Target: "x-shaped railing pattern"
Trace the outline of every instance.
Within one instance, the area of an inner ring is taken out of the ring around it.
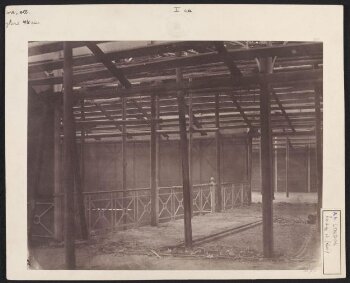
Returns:
[[[222,187],[222,204],[223,210],[231,209],[232,208],[239,205],[243,205],[245,203],[246,195],[246,187],[244,183],[237,184],[233,184],[230,183],[226,184],[222,184],[221,189]]]
[[[84,193],[85,215],[89,232],[97,231],[101,232],[107,230],[115,230],[149,224],[151,213],[151,200],[150,191],[147,187],[146,189],[133,189],[125,192],[119,191],[112,191],[90,192]],[[172,187],[159,187],[158,200],[159,209],[158,216],[161,222],[173,220],[183,217],[184,211],[182,186],[174,186]],[[192,205],[193,215],[195,215],[213,212],[212,203],[216,187],[211,184],[201,184],[192,186]],[[246,202],[248,198],[248,183],[235,184],[229,183],[221,185],[222,193],[222,208],[226,210],[242,204]],[[52,219],[53,213],[49,217],[50,212],[53,212],[54,202],[37,202],[34,216],[33,225],[40,228],[33,231],[40,230],[40,234],[32,236],[48,237],[52,237],[54,233],[50,225],[54,221],[48,221],[46,218]]]

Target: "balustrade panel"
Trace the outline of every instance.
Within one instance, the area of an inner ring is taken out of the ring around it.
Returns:
[[[119,190],[111,191],[87,192],[83,193],[84,203],[88,229],[90,233],[100,233],[145,225],[150,224],[151,210],[150,188],[141,188],[139,189],[131,189],[124,192]],[[171,187],[159,187],[158,201],[159,207],[159,221],[164,222],[177,219],[182,218],[184,213],[182,186],[173,186]],[[53,223],[54,201],[36,201],[33,220],[33,236],[46,237],[53,237]],[[192,186],[193,215],[198,215],[213,212],[212,205],[215,184],[196,184]],[[241,183],[237,184],[229,183],[224,183],[221,185],[223,198],[223,209],[227,210],[245,203],[248,201],[249,183]],[[77,206],[76,207],[76,214],[77,226],[79,221]]]

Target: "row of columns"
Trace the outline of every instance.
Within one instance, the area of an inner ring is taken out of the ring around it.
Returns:
[[[74,157],[73,150],[75,146],[75,140],[74,129],[72,80],[73,76],[72,67],[72,45],[67,41],[64,45],[64,76],[63,115],[64,130],[63,149],[63,177],[64,199],[64,232],[66,269],[75,269],[74,225]],[[260,102],[261,136],[261,160],[262,190],[263,236],[263,251],[265,257],[273,257],[273,216],[272,205],[273,193],[272,170],[272,149],[269,88],[268,84],[262,79],[260,83],[261,93]],[[186,112],[185,95],[183,91],[178,91],[177,98],[179,115],[180,143],[182,162],[183,195],[184,211],[184,222],[185,246],[190,247],[192,243],[191,206],[191,191],[189,155],[186,126]],[[156,97],[151,95],[151,141],[150,145],[151,175],[152,225],[157,225],[158,210],[157,185],[157,175],[159,144],[159,138],[156,132],[157,128],[155,121],[157,116]],[[320,208],[322,204],[322,136],[320,128],[320,99],[316,97],[316,122],[317,182]],[[217,179],[218,187],[217,191],[218,211],[221,211],[221,177],[220,170],[221,164],[220,155],[220,132],[216,132]],[[122,130],[122,189],[126,192],[126,126],[124,122]],[[267,74],[271,68],[271,58],[261,60],[262,72]],[[215,95],[215,107],[216,127],[220,128],[219,117],[219,96]],[[248,164],[250,169],[252,160],[251,138],[249,138],[248,149]],[[182,81],[182,71],[178,68],[176,72],[176,80],[180,85]],[[122,98],[123,114],[123,121],[126,117],[125,98]],[[251,169],[247,172],[251,180]],[[193,125],[190,124],[190,132]],[[55,147],[55,158],[57,156]]]
[[[277,149],[275,152],[274,173],[272,164],[273,152],[271,136],[270,115],[270,104],[269,97],[270,95],[269,86],[262,81],[260,85],[261,92],[260,97],[261,132],[260,149],[261,181],[263,225],[263,252],[265,257],[273,257],[273,207],[272,203],[274,198],[274,194],[273,188],[277,189]],[[322,129],[321,124],[322,118],[320,98],[322,95],[322,85],[315,85],[315,124],[316,146],[316,181],[318,205],[317,206],[317,219],[318,229],[320,229],[320,212],[322,208],[322,174],[323,170],[322,149]],[[289,189],[288,185],[289,177],[289,159],[290,147],[288,139],[286,137],[286,176],[285,180],[286,196],[289,197]],[[311,189],[310,179],[310,146],[308,146],[307,160],[308,180],[307,179],[308,193]],[[274,183],[271,178],[275,178]]]
[[[290,156],[290,148],[289,144],[286,139],[285,152],[285,187],[286,197],[289,197],[289,184],[288,186],[289,180]],[[307,182],[307,192],[311,193],[311,147],[309,143],[306,148],[307,154],[306,152],[306,157],[307,179],[306,184]],[[274,187],[275,192],[278,192],[278,149],[275,149],[274,152]]]
[[[285,150],[284,149],[285,174],[284,185],[286,196],[287,197],[289,197],[289,184],[290,176],[289,178],[290,164],[290,146],[286,137]],[[306,148],[307,153],[306,157],[307,179],[306,184],[307,182],[307,192],[311,192],[311,146],[309,143]],[[275,148],[274,150],[273,159],[274,159],[273,166],[274,190],[276,192],[278,192],[278,173],[278,154],[279,150]],[[259,160],[260,180],[261,178],[261,158],[260,149],[259,151]]]

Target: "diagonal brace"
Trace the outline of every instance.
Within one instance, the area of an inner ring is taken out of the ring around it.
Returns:
[[[231,59],[230,61],[230,57],[223,43],[224,42],[216,42],[215,45],[215,47],[222,62],[223,61],[225,63],[229,70],[231,74],[232,79],[234,79],[242,77],[242,73],[241,72],[234,62]]]
[[[215,47],[221,59],[226,65],[228,68],[230,72],[232,83],[236,82],[238,78],[242,78],[242,73],[236,65],[230,58],[226,49],[223,43],[224,42],[215,42]],[[242,108],[233,94],[232,93],[231,98],[233,103],[241,115],[246,124],[247,124],[250,129],[252,126],[250,121],[245,114]]]
[[[129,100],[128,102],[132,104],[143,114],[140,115],[142,115],[144,120],[151,120],[152,118],[150,114],[148,114],[148,112],[143,109],[135,100]],[[162,133],[162,134],[165,138],[169,138],[169,135],[165,133]]]
[[[122,71],[117,68],[109,59],[107,59],[104,53],[95,43],[87,42],[86,41],[86,46],[90,49],[97,59],[101,61],[105,66],[120,82],[123,86],[127,89],[131,88],[131,84],[124,75]]]
[[[291,119],[290,121],[289,117],[284,108],[276,93],[273,90],[271,91],[274,98],[279,107],[282,112],[283,115],[287,121],[288,124],[292,131],[295,133],[296,131],[293,125],[292,124]]]
[[[122,128],[109,113],[105,110],[101,104],[97,102],[93,102],[98,109],[99,107],[99,109],[109,120],[114,121],[115,121],[115,124],[114,124],[117,129],[121,132],[122,132]],[[127,135],[128,138],[132,138],[132,136],[128,134]]]
[[[234,95],[234,94],[229,95],[231,96],[232,102],[239,112],[242,117],[244,121],[248,126],[249,128],[253,128],[252,127],[251,121],[247,118],[247,116],[242,108]]]
[[[95,44],[90,42],[86,42],[86,45],[92,52],[105,66],[120,82],[126,89],[130,89],[132,86],[121,70],[116,67],[106,56],[100,48]],[[145,111],[142,108],[136,101],[132,100],[131,99],[131,103],[135,105],[137,108],[143,115],[145,119],[150,119],[150,115]],[[170,137],[166,134],[163,134],[164,137]]]
[[[203,127],[202,126],[199,122],[195,115],[192,112],[192,118],[193,124],[195,127],[199,129]],[[190,115],[190,111],[189,107],[185,102],[184,107],[185,105],[185,110],[187,115]],[[207,133],[203,131],[202,130],[200,134],[203,136],[208,134]]]

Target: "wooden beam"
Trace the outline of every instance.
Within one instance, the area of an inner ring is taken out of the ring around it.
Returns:
[[[196,49],[205,47],[207,45],[211,45],[213,42],[187,41],[182,42],[169,42],[127,49],[114,51],[106,53],[104,54],[110,61],[115,60],[127,58],[144,56],[157,55],[170,52],[182,51],[190,49]],[[56,60],[54,61],[44,61],[31,63],[29,69],[30,72],[40,72],[44,70],[48,70],[61,69],[63,66],[63,60]],[[37,55],[46,53],[59,51],[63,49],[59,42],[55,42],[56,46],[54,47],[46,45],[37,46],[33,46],[29,47],[29,56]],[[95,56],[83,56],[74,58],[74,66],[78,66],[94,64],[99,62]],[[80,46],[84,46],[86,42],[76,42]],[[94,41],[93,43],[98,44],[103,42],[98,42]]]
[[[289,112],[288,115],[291,120],[294,117],[310,117],[314,118],[314,101],[309,99],[293,99],[287,99],[283,101],[285,110],[308,110],[310,111],[301,113],[293,112]],[[252,118],[259,117],[259,102],[258,95],[249,101],[240,100],[241,105],[244,105],[247,117]],[[195,107],[192,112],[200,114],[212,114],[215,107],[215,103],[202,101],[199,100],[197,103],[193,103],[193,107]],[[221,116],[234,115],[240,118],[240,113],[233,107],[231,99],[226,101],[226,94],[221,101],[220,108],[222,113]],[[176,100],[167,99],[168,101],[167,105],[162,105],[161,110],[162,114],[167,115],[175,115],[177,112]],[[101,114],[99,109],[95,106],[92,105],[86,108],[86,117],[91,119],[93,117],[104,117]],[[111,115],[118,119],[121,119],[121,112],[116,109],[112,109],[113,105],[104,104],[104,109]],[[139,118],[140,115],[134,107],[128,107],[128,117],[136,118],[141,121]],[[275,110],[279,111],[280,109],[277,104],[271,103],[271,110]],[[282,113],[276,112],[271,114],[274,117],[283,117]],[[139,105],[147,109],[147,102],[139,102]],[[78,109],[75,109],[75,116],[79,116]],[[226,112],[231,112],[228,114],[223,114]],[[148,121],[143,118],[144,122]],[[294,94],[290,94],[292,98]],[[177,118],[173,118],[173,120],[177,120]]]
[[[63,165],[64,171],[63,184],[65,191],[65,229],[64,233],[65,245],[65,264],[66,269],[75,269],[76,265],[75,256],[75,224],[74,201],[74,163],[73,154],[75,143],[75,138],[73,134],[74,131],[73,126],[74,121],[73,114],[73,84],[72,77],[73,79],[72,62],[72,47],[70,42],[64,42],[64,78],[63,113],[64,135],[63,144],[64,152]]]
[[[290,139],[287,137],[287,141],[289,145],[289,149],[292,149],[293,151],[294,147]]]
[[[57,99],[54,104],[54,205],[54,230],[55,240],[59,241],[63,241],[63,200],[62,187],[61,180],[62,182],[61,165],[61,149],[62,151],[60,134],[61,114],[62,116],[61,109],[61,105],[60,100]],[[42,151],[42,147],[38,150]]]
[[[221,138],[220,127],[219,110],[220,112],[219,103],[219,95],[217,92],[215,95],[215,127],[218,128],[215,139],[216,141],[216,184],[217,182],[216,191],[216,197],[217,201],[216,206],[216,210],[217,212],[221,212],[223,208],[222,205],[222,199],[221,178]]]
[[[122,132],[122,127],[114,121],[114,119],[103,107],[100,103],[96,102],[94,102],[94,103],[99,110],[110,120],[114,122],[113,123],[117,129],[121,132]],[[85,125],[82,123],[84,123],[87,124],[84,122],[79,124]]]
[[[77,121],[79,131],[83,127],[88,130],[92,130],[96,127],[98,127],[98,130],[105,129],[114,130],[115,125],[121,125],[125,124],[132,129],[148,127],[150,125],[150,121],[140,121],[135,119],[131,119],[124,121],[120,120],[116,117],[118,120],[111,121],[99,116],[100,117],[91,117],[85,121]],[[239,126],[243,128],[247,128],[243,121],[240,120],[238,115],[234,113],[233,114],[229,113],[224,109],[220,109],[227,113],[227,116],[222,113],[220,121],[223,126],[233,126],[231,125]],[[302,115],[300,117],[294,116],[292,121],[299,131],[302,126],[310,128],[314,125],[314,118]],[[202,131],[206,131],[206,129],[211,128],[215,123],[215,117],[211,115],[203,115],[202,122],[202,128],[195,128],[192,130],[197,132]],[[168,116],[174,116],[169,113],[163,115],[168,115],[165,119],[157,120],[158,123],[162,123],[163,128],[175,127],[179,126],[175,120],[178,119],[177,115],[171,118]],[[281,118],[277,115],[271,115],[271,122],[273,127],[283,126],[286,133],[294,133],[288,130],[288,125],[284,118]],[[260,123],[257,116],[254,115],[254,120],[253,124],[255,127],[259,127]],[[213,112],[216,111],[214,107]]]
[[[183,196],[184,218],[185,245],[185,247],[192,247],[192,235],[191,212],[191,191],[189,175],[188,149],[186,127],[186,119],[185,115],[186,111],[185,100],[183,91],[179,91],[177,95],[179,116],[180,140],[181,155],[182,161]],[[182,73],[181,69],[176,69],[177,82],[181,84],[182,78]]]
[[[227,51],[225,47],[223,42],[216,42],[215,45],[221,60],[225,63],[229,70],[231,75],[232,82],[237,81],[242,77],[242,73],[241,72],[236,65],[233,60],[230,59]],[[244,121],[245,121],[249,128],[251,128],[251,124],[244,112],[244,111],[233,94],[231,94],[231,98],[233,103],[241,115]]]
[[[261,141],[261,137],[259,140],[259,164],[260,168],[259,169],[260,179],[261,195],[263,194],[262,187],[262,156]]]
[[[157,180],[157,138],[156,127],[157,129],[156,120],[156,99],[154,95],[151,95],[151,124],[150,147],[150,182],[151,204],[151,226],[158,226],[158,214],[159,212]]]
[[[274,159],[274,191],[277,192],[278,192],[278,151],[276,150],[273,151]],[[274,146],[275,148],[275,145]]]
[[[151,120],[151,115],[149,115],[145,109],[141,106],[140,105],[140,104],[135,101],[131,99],[131,100],[127,101],[131,104],[135,106],[140,113],[139,116],[141,116],[142,119],[147,120]]]
[[[99,132],[103,131],[107,133],[115,133],[113,125],[112,128],[109,123],[106,123],[103,121],[99,122],[93,122],[83,125],[88,130],[91,135],[95,130]],[[246,125],[236,120],[228,120],[224,121],[221,121],[221,129],[246,129]],[[156,132],[161,134],[165,133],[169,134],[178,132],[178,124],[174,122],[163,124],[163,128]],[[214,132],[218,129],[212,124],[215,124],[215,121],[210,120],[203,123],[204,128],[198,129],[193,129],[193,132],[199,133],[203,131],[208,132]],[[126,123],[124,124],[129,125],[130,130],[126,133],[132,136],[133,132],[134,133],[149,131],[147,125],[134,125]],[[296,125],[300,134],[307,133],[313,125],[312,121],[306,121],[304,122],[296,123]],[[276,135],[280,134],[280,129],[284,130],[284,129],[289,126],[285,124],[284,121],[274,121],[272,124],[273,129],[276,130]],[[254,123],[254,127],[260,127],[260,122]],[[284,135],[291,133],[286,131]],[[117,133],[116,136],[120,135],[120,133]],[[107,122],[111,121],[106,121]]]
[[[239,49],[227,51],[227,59],[231,61],[252,60],[259,57],[279,56],[280,57],[291,57],[307,55],[317,55],[322,54],[322,43],[300,43],[282,46],[266,47],[261,47],[249,49]],[[183,57],[175,57],[154,62],[134,64],[120,68],[126,76],[139,72],[146,72],[159,71],[165,69],[215,63],[223,60],[217,56],[217,52],[211,52],[202,54]],[[151,55],[167,52],[165,48],[160,48],[155,45],[141,51],[138,48],[105,53],[104,57],[110,61],[122,58],[127,58],[140,56]],[[49,71],[62,68],[63,64],[62,60],[58,60],[51,62],[42,62],[30,64],[29,69],[30,72],[40,72],[44,70],[49,70]],[[85,56],[80,58],[78,57],[74,59],[74,66],[90,65],[98,62],[94,56]],[[172,47],[168,44],[173,50],[186,50],[186,48],[194,48],[203,42],[184,42],[184,47],[181,47],[178,42],[178,47]],[[96,78],[102,78],[109,74],[103,70],[101,71],[96,71]],[[40,54],[39,48],[37,54]],[[150,48],[154,48],[154,50],[150,50]],[[81,45],[85,44],[83,41]],[[95,44],[98,42],[92,42]]]
[[[247,116],[244,111],[242,107],[241,108],[240,104],[235,97],[234,94],[229,95],[231,96],[232,101],[234,105],[235,106],[242,117],[244,121],[250,129],[252,126],[251,122],[247,117]]]
[[[151,118],[151,117],[140,104],[135,101],[131,99],[130,102],[132,104],[141,112],[141,116],[142,116],[144,120],[150,120]],[[169,138],[169,137],[166,133],[162,133],[162,134],[165,138]],[[152,98],[153,94],[152,96],[151,94],[151,100]],[[159,123],[159,118],[157,118],[158,120]],[[158,95],[157,96],[158,98]]]
[[[96,139],[100,140],[104,138],[121,138],[121,134],[109,133],[92,133],[94,134],[87,135],[86,138],[90,140],[85,142],[90,142],[91,140],[89,139]],[[131,133],[133,134],[131,135],[140,136],[147,136],[149,137],[151,132],[149,131],[136,131]],[[300,141],[295,141],[295,146],[301,147],[307,144],[311,143],[307,140],[302,140],[299,142]],[[243,138],[241,134],[225,134],[225,137],[235,138],[239,139]],[[206,137],[198,136],[193,138],[195,139],[193,140],[210,140],[213,138],[211,137]],[[285,152],[285,144],[279,143],[278,148],[277,150]],[[260,146],[257,142],[253,142],[253,151],[259,150]],[[172,134],[179,134],[179,130],[170,130],[165,132]],[[172,140],[177,140],[179,139],[179,135],[172,137]],[[279,137],[285,137],[285,135],[276,135]],[[77,135],[78,140],[80,137],[80,135]],[[311,144],[313,144],[316,142],[312,142]],[[121,141],[118,139],[117,142]],[[223,137],[223,134],[220,135]],[[146,141],[145,139],[142,141]],[[111,141],[107,141],[105,142],[109,142]],[[196,150],[195,148],[194,146],[194,150]]]
[[[87,240],[89,236],[86,220],[85,213],[85,205],[83,192],[85,188],[85,132],[84,127],[81,129],[80,142],[80,155],[78,148],[79,146],[77,142],[77,138],[75,137],[75,144],[74,149],[72,153],[74,161],[74,174],[75,182],[76,202],[78,206],[79,217],[81,236],[82,239]],[[80,119],[83,120],[85,119],[84,108],[84,100],[81,101],[81,115]],[[73,135],[75,136],[76,134],[75,120],[73,120]]]
[[[260,93],[261,137],[261,159],[262,167],[261,165],[262,179],[262,197],[263,231],[263,251],[264,257],[269,258],[273,257],[274,253],[273,248],[273,208],[272,204],[273,196],[273,187],[271,169],[272,171],[272,147],[271,132],[270,109],[270,88],[268,84],[265,80],[261,80],[260,85],[261,93]],[[262,67],[262,72],[266,73],[271,71],[272,58],[264,59],[260,58],[260,63]]]
[[[75,142],[74,148],[72,152],[74,165],[74,180],[76,196],[76,202],[78,206],[79,218],[81,234],[81,236],[83,240],[87,240],[89,235],[88,236],[88,231],[85,214],[85,210],[84,199],[82,181],[80,162],[80,160],[78,152],[78,145],[75,138],[74,140]],[[75,124],[73,127],[73,134],[74,136],[76,132],[75,128]],[[81,135],[81,140],[84,144],[84,137],[85,136]]]
[[[248,132],[247,141],[247,174],[248,186],[249,186],[247,194],[248,196],[248,205],[251,205],[252,199],[252,137],[253,139],[252,134],[251,132]]]
[[[77,125],[88,127],[100,125],[118,125],[119,128],[122,125],[150,125],[152,121],[148,120],[131,119],[129,120],[114,120],[114,117],[109,116],[108,119],[113,119],[111,120],[93,120],[91,119],[83,121],[77,121]],[[162,122],[161,118],[156,121],[158,122]]]
[[[64,42],[60,41],[61,42],[50,42],[42,43],[38,45],[35,45],[29,46],[28,51],[28,56],[43,55],[41,54],[56,52],[60,51],[64,49]],[[79,41],[75,42],[70,42],[72,48],[76,48],[80,47],[85,46],[85,42]],[[93,43],[97,44],[107,42],[105,41],[96,41]],[[64,63],[62,59],[59,68],[63,68]]]
[[[225,76],[221,77],[204,76],[203,78],[197,79],[190,84],[185,81],[179,84],[171,82],[153,86],[135,86],[131,89],[124,89],[107,88],[92,90],[85,89],[83,90],[77,90],[76,92],[78,96],[86,96],[87,99],[95,98],[104,99],[125,96],[139,96],[141,92],[142,94],[155,93],[161,93],[164,95],[171,95],[180,90],[190,90],[197,95],[211,90],[217,92],[219,87],[222,91],[232,91],[232,79]],[[275,85],[287,83],[292,86],[296,84],[311,84],[316,81],[320,81],[322,78],[322,72],[319,70],[308,70],[306,71],[298,71],[284,72],[265,75],[264,80]],[[262,78],[262,75],[250,75],[242,77],[239,81],[234,83],[234,88],[255,87]],[[33,85],[37,82],[32,81]]]
[[[136,119],[133,117],[129,116],[130,119],[123,121],[121,119],[121,115],[113,115],[113,111],[109,111],[111,116],[115,119],[113,122],[109,120],[105,120],[106,117],[102,114],[96,115],[90,115],[90,112],[86,117],[86,121],[82,122],[81,121],[77,121],[78,126],[84,126],[88,129],[95,126],[100,125],[114,125],[114,123],[120,125],[124,123],[132,127],[149,125],[150,123],[148,120]],[[221,107],[220,108],[220,120],[224,123],[228,123],[230,122],[240,124],[244,123],[240,119],[241,115],[231,108]],[[310,121],[314,123],[314,112],[310,111],[306,113],[295,112],[290,114],[290,119],[294,122],[300,127],[300,122],[305,121],[307,125]],[[169,111],[161,113],[165,116],[163,119],[158,119],[158,122],[163,124],[164,127],[169,126],[177,126],[176,120],[178,122],[177,111]],[[215,107],[202,110],[201,112],[197,111],[197,113],[201,113],[202,116],[201,121],[202,128],[206,124],[214,123],[215,119],[215,115],[213,114],[215,111]],[[281,122],[281,124],[285,124],[288,122],[278,113],[271,113],[271,119],[273,123]],[[249,115],[255,123],[259,123],[259,113],[255,112],[255,107]],[[76,113],[75,117],[77,120],[80,116]],[[300,109],[295,108],[296,111]],[[291,133],[293,132],[286,129]],[[288,125],[285,126],[288,128]]]
[[[192,111],[193,109],[192,98],[192,94],[193,93],[189,92],[189,103],[188,108],[189,124],[189,129],[188,127],[189,138],[188,154],[189,162],[189,177],[191,192],[190,196],[191,198],[191,217],[193,217],[193,190],[192,192],[193,184],[193,169],[192,171],[193,163],[192,153],[193,141],[193,121],[194,116]]]
[[[295,131],[295,129],[290,119],[281,102],[276,93],[272,90],[271,91],[273,96],[276,102],[282,113],[289,125],[289,126],[294,133]]]
[[[202,126],[199,122],[195,115],[194,116],[193,111],[191,111],[192,113],[190,114],[189,106],[185,103],[184,108],[185,106],[185,110],[187,114],[192,116],[193,125],[196,126],[197,129],[201,129],[202,127]],[[201,133],[202,137],[203,136],[208,134],[204,131],[202,132]]]
[[[126,207],[127,203],[126,200],[127,194],[126,189],[127,191],[127,158],[126,154],[127,144],[127,139],[126,141],[127,133],[126,124],[122,124],[122,148],[121,152],[122,158],[122,181],[123,201],[123,220],[124,228],[122,229],[126,229],[127,217],[127,211]],[[126,121],[126,99],[127,98],[123,97],[121,98],[122,102],[122,119]]]
[[[100,103],[96,102],[94,102],[94,103],[107,118],[112,121],[114,126],[121,132],[123,131],[123,129],[120,125],[118,120],[118,122],[114,120],[114,119],[103,107]],[[80,124],[85,123],[86,125],[86,121],[81,121]],[[132,138],[132,136],[131,135],[127,135],[128,138]]]
[[[160,126],[159,123],[156,123],[156,164],[156,183],[157,193],[159,193],[160,181],[160,176],[159,171],[160,173],[160,149],[161,135],[158,134],[157,131],[160,130]],[[159,119],[160,115],[159,107],[160,105],[160,100],[159,95],[156,95],[156,119]],[[159,202],[158,205],[159,206]],[[159,209],[159,207],[157,208]]]
[[[217,51],[219,55],[219,60],[224,62],[228,68],[232,77],[233,80],[237,80],[238,78],[242,77],[242,73],[241,72],[234,62],[230,57],[224,45],[224,42],[220,41],[221,42],[215,42],[214,44]]]
[[[80,156],[80,160],[81,166],[80,165],[81,171],[81,184],[84,191],[85,189],[85,141],[86,131],[84,127],[84,126],[81,127],[80,146],[80,152],[81,152]],[[82,99],[80,104],[81,108],[81,115],[80,120],[83,121],[85,120],[85,103],[84,99]]]
[[[315,150],[316,156],[316,184],[318,200],[317,204],[317,217],[318,215],[317,222],[319,230],[320,228],[320,216],[322,207],[323,187],[323,175],[322,177],[323,171],[323,137],[321,124],[322,120],[321,105],[321,99],[323,95],[323,88],[322,84],[316,84],[315,87],[315,124],[316,146]]]
[[[307,147],[307,190],[310,194],[311,190],[311,165],[310,167],[311,163],[311,151],[310,144],[308,144]]]
[[[119,137],[123,134],[119,133],[115,133],[111,127],[100,127],[96,128],[96,132],[91,129],[87,135],[87,137]],[[127,135],[135,136],[150,135],[150,130],[144,128],[140,128],[130,127],[131,128],[127,131]],[[314,125],[311,123],[305,123],[300,125],[298,131],[294,136],[301,136],[310,135],[314,132],[308,129]],[[179,130],[172,127],[177,127],[179,124],[167,124],[160,130],[155,131],[160,134],[166,133],[169,134],[178,134]],[[237,123],[229,124],[232,122],[228,123],[221,122],[220,130],[221,129],[227,130],[232,129],[246,129],[245,124],[235,124]],[[277,123],[279,124],[273,124],[274,129],[277,132],[273,132],[273,136],[287,136],[291,134],[290,132],[281,132],[280,129],[285,129],[286,125]],[[202,129],[194,129],[193,132],[199,132],[202,130],[208,132],[217,132],[218,128],[211,126],[214,122],[206,123],[209,126]],[[260,127],[260,123],[253,125],[256,127]]]
[[[286,166],[285,185],[286,197],[289,197],[289,185],[288,187],[289,179],[289,153],[290,143],[288,141],[288,137],[286,137],[286,157],[285,161],[286,163],[285,168]]]
[[[193,81],[191,89],[207,88],[214,87],[214,88],[221,87],[230,87],[249,86],[257,84],[261,75],[250,75],[242,77],[240,80],[232,82],[231,78],[224,75],[219,78],[216,76],[209,75],[207,76],[203,76]],[[301,70],[297,71],[280,72],[267,75],[267,80],[271,83],[279,83],[299,81],[317,80],[321,78],[322,70]],[[173,82],[171,83],[165,83],[160,85],[148,86],[143,86],[133,87],[134,90],[129,89],[123,91],[128,94],[133,93],[137,96],[147,91],[153,93],[157,92],[176,91],[180,89],[191,88],[186,82],[179,86]],[[29,80],[29,86],[41,85],[62,84],[62,77],[60,76],[55,77],[32,79]],[[87,73],[76,74],[74,77],[74,83],[76,84],[91,80],[99,79],[95,72],[85,72]],[[117,95],[115,87],[109,89],[109,92],[115,96]],[[104,75],[105,79],[109,77],[109,73]],[[103,93],[107,92],[108,88],[103,89]],[[118,94],[122,91],[118,89]]]
[[[44,131],[46,127],[47,120],[47,116],[44,111],[41,115],[40,131],[38,132],[35,151],[33,147],[33,160],[30,160],[34,163],[33,170],[33,178],[28,178],[28,186],[27,199],[29,203],[27,220],[28,224],[27,232],[28,234],[28,244],[32,242],[33,227],[35,214],[36,204],[37,191],[39,186],[42,172],[42,163],[44,153],[42,149],[44,145]],[[32,127],[28,127],[28,142],[29,144],[29,135],[32,139],[32,135],[33,137],[37,134],[33,131]],[[28,111],[31,111],[31,108],[34,107],[35,102],[31,99],[29,99],[28,104]],[[29,96],[33,96],[36,95],[35,89],[31,88],[28,90]],[[29,158],[27,158],[27,167],[29,167],[30,162]],[[28,144],[28,157],[30,149]],[[28,124],[32,121],[28,120]]]
[[[36,146],[34,162],[34,166],[33,173],[34,171],[34,176],[33,180],[27,180],[31,182],[29,191],[28,192],[28,201],[30,205],[28,209],[28,239],[30,243],[32,240],[33,228],[35,212],[36,204],[36,199],[38,195],[38,188],[41,183],[43,163],[44,158],[45,154],[44,150],[45,144],[45,137],[50,126],[49,123],[50,119],[49,118],[52,111],[50,108],[51,105],[49,104],[47,99],[42,99],[43,105],[42,105],[44,110],[41,116],[40,130],[38,134],[38,142]],[[33,88],[30,88],[34,95],[38,95]],[[27,162],[28,167],[32,161],[28,159]]]
[[[106,57],[103,51],[94,43],[90,42],[86,42],[86,46],[90,49],[97,58],[98,60],[102,62],[105,66],[120,82],[126,89],[131,88],[131,83],[127,80],[122,71],[121,71],[107,58]]]
[[[87,46],[94,54],[105,66],[120,82],[126,89],[130,89],[132,86],[130,82],[128,80],[124,75],[122,71],[115,66],[105,55],[99,47],[95,44],[88,42],[86,44]],[[137,102],[133,100],[130,102],[134,104],[143,115],[145,119],[149,119],[149,116],[147,112],[145,112],[143,108],[139,106]],[[107,112],[105,112],[106,117],[107,116]]]
[[[228,56],[224,54],[227,53],[227,52],[224,46],[222,44],[222,47],[218,50],[222,49],[221,54],[222,52],[225,59],[224,60],[225,64],[227,65],[230,71],[232,81],[236,81],[243,76],[242,75],[242,74],[235,64],[226,57]],[[250,129],[252,127],[251,123],[248,118],[240,104],[233,93],[230,94],[231,98],[234,105],[242,117],[244,121]]]

